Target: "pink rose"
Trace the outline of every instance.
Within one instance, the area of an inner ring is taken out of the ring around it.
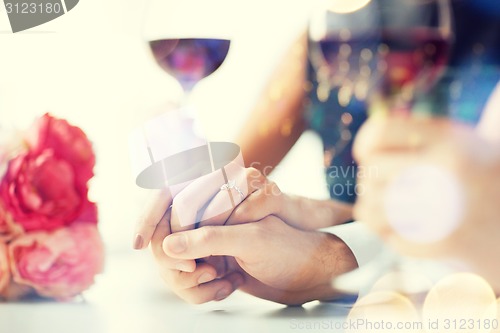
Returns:
[[[9,162],[6,172],[0,184],[0,202],[4,203],[5,210],[9,212],[14,222],[22,226],[26,232],[41,230],[50,231],[71,224],[74,220],[97,223],[97,210],[96,205],[87,199],[88,193],[87,182],[93,175],[93,170],[95,159],[91,144],[81,129],[70,125],[65,120],[57,119],[45,113],[27,134],[28,151],[20,154]]]
[[[57,230],[51,233],[41,232],[36,232],[22,235],[9,244],[9,254],[13,279],[16,283],[33,287],[39,295],[63,300],[76,296],[94,283],[94,276],[102,271],[103,263],[103,245],[96,226],[91,224],[83,223],[76,223],[70,227]]]
[[[18,156],[9,162],[7,171],[0,185],[0,200],[15,222],[22,226],[26,232],[41,230],[51,231],[70,224],[77,220],[97,223],[97,209],[94,203],[89,202],[87,197],[88,191],[86,187],[78,185],[74,169],[68,161],[57,157],[53,150],[46,150],[35,156],[29,152]]]
[[[7,250],[7,246],[4,242],[0,242],[0,293],[4,290],[9,283],[10,279],[10,272],[8,256]]]
[[[95,163],[95,156],[90,142],[85,134],[80,128],[70,125],[66,120],[55,118],[48,114],[44,114],[34,125],[33,128],[29,131],[26,139],[30,150],[33,155],[38,155],[48,150],[53,152],[53,155],[57,158],[68,162],[73,170],[78,187],[86,187],[87,182],[94,176],[93,170]]]

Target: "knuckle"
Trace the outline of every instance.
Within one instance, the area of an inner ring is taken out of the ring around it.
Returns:
[[[199,233],[200,241],[200,242],[205,243],[211,243],[217,236],[217,228],[213,226],[205,226],[199,229],[200,235]]]
[[[272,192],[267,188],[265,188],[255,192],[253,196],[251,201],[252,207],[259,207],[259,210],[265,209],[265,205],[268,200],[269,200],[269,196]]]
[[[265,179],[264,175],[258,170],[252,167],[248,168],[246,170],[247,179],[251,180],[255,180],[261,182]]]
[[[253,167],[248,167],[250,168],[246,168],[246,172],[248,176],[259,176],[261,174],[259,170]]]
[[[272,195],[281,195],[282,193],[280,189],[276,183],[274,182],[269,182],[267,186],[268,186],[270,190]]]

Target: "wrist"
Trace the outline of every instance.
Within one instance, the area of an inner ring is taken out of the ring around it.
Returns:
[[[286,223],[290,225],[289,221],[290,221],[294,214],[293,210],[294,206],[293,204],[294,200],[295,199],[291,196],[287,194],[280,192],[279,197],[277,208],[275,215],[285,222]]]
[[[321,239],[319,244],[321,244],[318,249],[316,260],[311,261],[311,266],[316,266],[311,269],[316,271],[313,289],[315,289],[318,295],[317,299],[326,301],[337,297],[342,294],[333,288],[333,280],[337,277],[358,268],[358,263],[353,253],[347,244],[335,235],[321,232],[320,235]]]
[[[316,214],[318,209],[322,209],[316,204],[316,201],[311,199],[300,196],[282,193],[279,202],[277,216],[286,223],[291,226],[298,229],[308,231],[316,230],[322,228],[318,225],[319,221],[316,220],[318,215]],[[321,218],[328,218],[322,215]]]
[[[309,238],[315,249],[310,255],[306,264],[299,270],[304,274],[297,274],[301,282],[296,284],[302,286],[294,290],[288,296],[288,300],[287,304],[300,304],[315,300],[324,301],[330,301],[347,295],[333,288],[333,280],[340,275],[344,274],[358,268],[358,265],[354,255],[348,246],[341,239],[334,235],[322,232],[306,232],[315,237]]]
[[[342,224],[351,220],[353,216],[353,207],[352,205],[332,200],[317,200],[295,195],[288,195],[281,192],[277,212],[274,214],[284,221],[289,225],[302,230],[316,230]]]

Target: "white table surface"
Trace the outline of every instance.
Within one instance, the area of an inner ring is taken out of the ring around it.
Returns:
[[[263,300],[238,292],[222,302],[214,302],[202,305],[188,305],[172,294],[163,286],[150,255],[147,251],[140,253],[129,251],[125,254],[109,254],[104,274],[100,275],[95,285],[85,293],[83,298],[67,303],[40,301],[0,304],[0,332],[17,333],[28,333],[32,332],[55,333],[142,332],[222,332],[289,332],[304,331],[311,332],[316,330],[304,328],[308,325],[331,325],[336,321],[343,321],[350,307],[342,304],[311,302],[302,307],[288,307]]]

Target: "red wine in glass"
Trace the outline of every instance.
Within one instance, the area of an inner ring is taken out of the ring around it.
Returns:
[[[398,92],[400,88],[410,85],[416,87],[419,92],[425,92],[435,84],[437,80],[443,72],[448,60],[449,48],[449,39],[444,37],[440,32],[435,29],[425,28],[415,28],[407,30],[386,30],[382,32],[382,38],[383,46],[379,51],[381,61],[385,62],[386,66],[386,73],[383,77],[382,89],[386,95],[391,95]]]
[[[400,93],[405,87],[409,87],[420,92],[425,92],[432,87],[443,71],[447,63],[450,45],[449,40],[436,29],[424,27],[417,27],[406,29],[385,29],[375,33],[355,35],[347,39],[336,35],[329,35],[318,42],[326,64],[329,68],[332,76],[338,75],[349,79],[354,82],[368,81],[368,85],[371,89],[375,88],[385,96],[392,96]]]
[[[186,92],[191,90],[194,85],[217,70],[223,63],[229,51],[230,41],[225,39],[199,38],[187,38],[183,39],[162,39],[149,42],[153,55],[159,66],[178,80]]]

